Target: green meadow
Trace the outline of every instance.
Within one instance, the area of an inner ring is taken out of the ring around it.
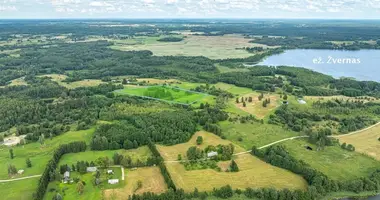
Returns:
[[[154,86],[150,87],[136,87],[138,88],[125,87],[124,89],[115,91],[116,94],[138,96],[143,98],[147,98],[160,100],[174,103],[187,104],[191,104],[199,101],[204,98],[203,97],[207,96],[207,94],[198,93],[190,91],[177,88],[162,86]]]

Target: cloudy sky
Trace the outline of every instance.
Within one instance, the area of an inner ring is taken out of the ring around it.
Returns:
[[[380,19],[380,0],[98,0],[0,0],[0,18],[102,18],[323,18],[346,19]]]

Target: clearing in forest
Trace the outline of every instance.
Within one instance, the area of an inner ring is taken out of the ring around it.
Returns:
[[[51,80],[56,82],[60,85],[67,88],[72,89],[80,87],[90,87],[97,86],[103,83],[106,83],[101,80],[97,79],[88,79],[72,82],[64,82],[64,81],[67,77],[66,75],[58,74],[50,74],[46,75],[43,75],[39,77],[47,77],[51,78]]]
[[[167,187],[163,177],[158,167],[142,167],[144,168],[139,168],[135,170],[130,170],[126,171],[126,175],[125,180],[126,184],[123,188],[113,189],[109,189],[104,191],[104,196],[108,199],[128,199],[129,196],[135,194],[141,194],[145,192],[150,192],[158,194],[162,193],[167,191]],[[138,182],[142,182],[140,188],[138,186]]]
[[[355,147],[356,151],[360,152],[361,153],[366,154],[380,160],[380,125],[377,125],[373,127],[360,132],[355,134],[344,136],[343,134],[340,138],[339,136],[340,143],[344,143],[351,144]]]
[[[178,88],[171,87],[165,86],[152,86],[150,87],[140,87],[136,88],[126,87],[124,89],[118,90],[115,91],[116,94],[125,95],[137,96],[143,98],[159,100],[171,103],[176,103],[180,104],[189,105],[197,102],[201,100],[205,97],[209,95],[208,94],[191,91]]]
[[[251,114],[260,119],[262,119],[272,112],[279,106],[281,105],[281,100],[280,96],[281,95],[268,93],[264,94],[261,100],[259,100],[260,93],[255,92],[253,93],[247,94],[237,97],[238,98],[238,102],[236,101],[236,97],[235,99],[231,99],[231,103],[232,103],[238,108],[250,114]],[[271,101],[269,103],[265,103],[265,107],[264,108],[264,101],[268,100]],[[243,101],[245,102],[245,107],[243,102]]]
[[[188,192],[193,191],[196,187],[201,191],[210,191],[214,188],[219,188],[228,184],[229,184],[234,188],[244,189],[248,187],[258,188],[263,187],[273,187],[279,189],[287,188],[290,189],[305,189],[307,185],[306,181],[302,177],[280,168],[271,165],[249,154],[244,154],[242,155],[236,156],[235,160],[240,170],[241,171],[232,173],[226,172],[219,172],[213,169],[192,170],[188,171],[185,169],[184,165],[178,162],[169,162],[165,163],[170,174],[174,182],[178,188],[182,188]],[[198,147],[203,148],[209,145],[230,144],[231,142],[227,140],[224,140],[217,136],[207,132],[197,132],[189,142],[172,146],[163,146],[157,145],[158,149],[165,160],[176,160],[178,154],[182,154],[185,159],[187,149],[192,146],[196,146],[196,136],[203,136],[203,144]],[[244,149],[236,145],[235,146],[235,153],[242,152]],[[220,162],[220,166],[226,163],[224,162]]]

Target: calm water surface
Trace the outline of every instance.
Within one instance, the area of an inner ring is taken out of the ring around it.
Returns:
[[[332,50],[311,50],[298,49],[294,50],[288,50],[281,54],[270,56],[257,65],[281,66],[280,65],[303,67],[319,72],[330,75],[336,78],[345,77],[351,77],[360,80],[368,80],[380,82],[380,50],[366,50],[354,51]]]

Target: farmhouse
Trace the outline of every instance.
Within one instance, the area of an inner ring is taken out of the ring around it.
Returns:
[[[208,153],[207,152],[207,157],[210,158],[218,155],[218,153],[213,151],[212,151]]]
[[[70,180],[70,172],[68,171],[67,170],[64,174],[63,181],[64,183],[68,183]]]
[[[87,167],[86,171],[89,172],[96,172],[97,171],[97,167]]]
[[[109,179],[108,182],[110,184],[118,184],[119,183],[119,179]]]

